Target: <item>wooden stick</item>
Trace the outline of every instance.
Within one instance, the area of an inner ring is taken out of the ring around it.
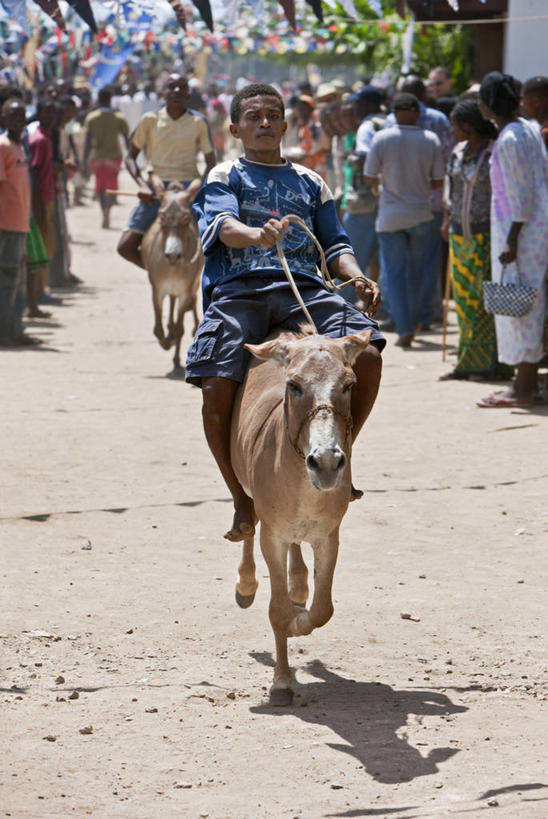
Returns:
[[[449,242],[447,260],[444,298],[443,321],[442,354],[442,361],[446,361],[446,352],[447,330],[448,322],[449,304],[451,281],[451,246]]]
[[[138,197],[138,193],[137,192],[133,192],[123,191],[111,189],[107,189],[106,192],[108,194],[131,197]]]

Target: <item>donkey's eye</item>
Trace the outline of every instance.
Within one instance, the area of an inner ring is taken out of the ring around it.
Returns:
[[[349,382],[343,386],[342,390],[343,394],[345,394],[349,392],[352,389],[354,382]]]
[[[303,393],[302,389],[297,383],[293,381],[289,381],[287,385],[289,390],[293,395],[297,396],[301,396]]]

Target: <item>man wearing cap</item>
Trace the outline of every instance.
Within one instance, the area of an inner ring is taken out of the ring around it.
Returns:
[[[378,194],[366,184],[363,175],[365,162],[375,135],[383,126],[385,117],[379,110],[385,95],[382,90],[371,85],[366,85],[351,97],[356,120],[361,123],[357,129],[355,148],[347,160],[353,172],[350,186],[346,193],[344,202],[345,214],[343,218],[343,224],[348,234],[360,267],[364,273],[378,249],[378,244],[375,226],[378,203]]]
[[[366,182],[376,189],[381,176],[382,183],[376,227],[379,240],[382,284],[387,290],[389,307],[398,334],[397,345],[409,348],[419,322],[424,295],[425,279],[424,270],[429,250],[432,216],[430,201],[430,190],[442,187],[445,168],[439,138],[432,132],[421,128],[418,124],[420,114],[419,101],[413,94],[401,93],[396,97],[393,106],[396,124],[377,133],[373,139],[364,170]]]

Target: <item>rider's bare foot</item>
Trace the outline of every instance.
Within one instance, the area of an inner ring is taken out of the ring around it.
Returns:
[[[352,484],[351,488],[350,501],[351,502],[358,500],[362,498],[364,494],[363,490],[356,489]]]
[[[224,538],[232,542],[237,542],[251,536],[255,533],[255,517],[253,501],[248,496],[244,496],[241,500],[235,501],[235,511],[232,528],[224,534]]]

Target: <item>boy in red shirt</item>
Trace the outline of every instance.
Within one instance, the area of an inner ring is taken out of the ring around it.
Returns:
[[[21,141],[21,136],[26,123],[25,106],[21,100],[13,98],[4,103],[1,114],[5,133],[0,134],[0,346],[17,346],[26,343],[26,337],[19,332],[17,326],[16,295],[24,283],[26,239],[29,228],[31,191],[27,160]]]

